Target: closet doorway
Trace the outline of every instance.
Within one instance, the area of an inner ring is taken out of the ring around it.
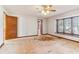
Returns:
[[[38,26],[37,33],[38,35],[42,35],[43,33],[43,20],[42,19],[38,19],[37,24],[38,22]]]

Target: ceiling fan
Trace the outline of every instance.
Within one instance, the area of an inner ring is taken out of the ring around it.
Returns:
[[[50,13],[51,12],[55,12],[56,11],[52,5],[43,5],[39,8],[37,8],[42,14],[46,15]]]

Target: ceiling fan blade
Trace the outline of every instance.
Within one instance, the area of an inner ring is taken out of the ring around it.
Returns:
[[[57,10],[51,10],[49,11],[54,11],[55,12]]]

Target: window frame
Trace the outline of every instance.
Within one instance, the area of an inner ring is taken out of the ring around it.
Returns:
[[[64,18],[63,21],[64,26],[63,24],[64,33],[67,34],[71,34],[72,30],[70,29],[70,32],[71,33],[66,33],[65,29],[66,31],[65,27],[65,23],[64,20],[69,19],[70,19],[70,22],[72,22],[72,19],[70,18]],[[72,28],[71,24],[70,23],[70,28],[71,28]]]
[[[73,31],[73,18],[78,17],[79,17],[79,16],[72,16],[74,17],[69,17],[60,19],[56,19],[57,27],[56,25],[57,29],[57,31],[56,29],[57,33],[67,34],[72,35],[77,35],[78,37],[79,34],[74,34]],[[65,26],[64,23],[65,25],[64,20],[69,19],[67,18],[71,19],[71,33],[65,33]],[[63,20],[63,32],[57,32],[59,31],[58,28],[58,22],[59,20]]]
[[[58,29],[59,25],[58,24],[59,20],[57,20],[57,29]],[[59,30],[56,31],[59,33],[63,33],[61,32],[59,32]],[[62,21],[64,20],[62,19],[61,19]],[[64,29],[64,28],[63,27],[63,29]]]

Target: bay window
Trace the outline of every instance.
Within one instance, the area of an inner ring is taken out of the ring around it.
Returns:
[[[74,34],[79,35],[79,16],[76,16],[74,17],[65,18],[61,19],[57,19],[57,33],[70,34],[76,35]]]

